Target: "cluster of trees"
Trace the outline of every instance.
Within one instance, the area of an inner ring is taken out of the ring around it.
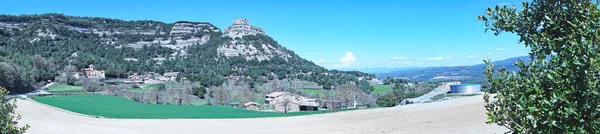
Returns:
[[[242,103],[253,101],[257,99],[257,97],[262,99],[264,97],[262,96],[257,96],[254,91],[253,93],[250,88],[249,84],[243,81],[235,80],[230,80],[226,82],[225,82],[220,86],[209,88],[209,89],[205,95],[206,98],[210,98],[208,100],[212,100],[209,104],[216,105],[229,105],[232,103],[237,103],[240,105],[244,104]]]
[[[403,84],[408,84],[406,83],[410,82],[410,80],[401,78],[395,78],[387,77],[387,78],[383,80],[383,84],[385,85],[389,85],[394,83]]]
[[[207,89],[201,87],[199,83],[195,82],[187,81],[180,82],[176,82],[158,83],[153,86],[147,87],[143,89],[135,85],[110,85],[106,84],[102,85],[98,85],[98,89],[105,91],[108,95],[112,95],[117,96],[138,102],[142,103],[153,104],[178,105],[189,105],[193,102],[203,99]],[[128,90],[146,90],[141,92],[133,92]]]
[[[39,55],[26,55],[12,51],[8,51],[0,46],[0,86],[10,89],[11,93],[22,93],[27,92],[36,88],[44,84],[38,82],[52,79],[58,74],[57,71],[58,66],[55,64],[55,60],[52,58],[48,59],[44,58]]]
[[[352,82],[358,85],[362,92],[363,91],[369,93],[373,91],[374,89],[366,79],[360,80],[356,76],[348,74],[342,73],[323,74],[323,73],[319,74],[317,73],[314,73],[310,74],[300,74],[296,75],[296,78],[302,80],[315,82],[323,86],[324,89],[328,89],[328,90],[337,85],[341,85],[346,83],[348,82]]]
[[[415,98],[421,96],[430,92],[438,86],[438,84],[433,82],[428,82],[420,84],[415,84],[412,86],[402,83],[393,83],[395,84],[392,89],[394,90],[385,94],[377,99],[377,105],[383,107],[391,107],[395,106],[399,104],[405,99],[411,98]]]

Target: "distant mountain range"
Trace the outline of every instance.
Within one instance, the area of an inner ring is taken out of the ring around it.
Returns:
[[[486,64],[476,64],[478,65],[466,66],[438,67],[415,68],[395,71],[384,73],[376,73],[376,76],[380,79],[384,79],[388,77],[395,78],[405,78],[416,81],[426,81],[449,80],[459,80],[468,81],[479,80],[485,78],[484,73]],[[529,56],[523,56],[519,57],[515,57],[493,62],[491,62],[499,67],[505,67],[509,71],[517,71],[520,69],[512,64],[520,59],[527,62],[530,61]]]
[[[373,74],[385,73],[399,71],[405,70],[416,69],[420,67],[402,67],[400,68],[359,68],[361,69],[345,68],[338,69],[336,70],[349,71],[358,71]]]

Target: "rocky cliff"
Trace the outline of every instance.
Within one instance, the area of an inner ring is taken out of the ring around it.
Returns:
[[[233,24],[227,28],[226,27],[225,34],[225,35],[230,37],[235,38],[237,37],[240,38],[246,35],[253,35],[260,34],[264,34],[264,30],[262,28],[253,26],[250,25],[248,20],[243,18],[236,18],[235,20],[234,18]]]
[[[233,21],[232,25],[226,28],[225,32],[223,36],[233,39],[223,44],[217,49],[219,53],[227,57],[238,56],[243,56],[246,60],[256,59],[260,61],[264,60],[268,60],[276,56],[287,59],[293,56],[281,46],[267,36],[262,28],[250,25],[248,19],[237,18]]]
[[[127,45],[134,48],[140,48],[146,45],[158,44],[159,45],[176,50],[178,50],[174,53],[170,56],[183,56],[187,55],[186,48],[192,45],[197,44],[201,45],[204,44],[210,40],[210,36],[215,33],[219,33],[222,31],[210,23],[202,22],[179,21],[174,23],[170,30],[168,38],[156,38],[150,41],[140,41],[133,43]]]

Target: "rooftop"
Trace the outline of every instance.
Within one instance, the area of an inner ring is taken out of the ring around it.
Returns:
[[[451,84],[451,86],[480,86],[480,84]]]
[[[287,93],[288,92],[273,92],[266,95],[267,96],[272,97],[276,97]]]

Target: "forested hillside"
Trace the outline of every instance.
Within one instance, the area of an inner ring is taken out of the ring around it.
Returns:
[[[180,21],[173,23],[167,23],[149,20],[125,21],[116,19],[93,17],[79,17],[53,13],[37,15],[0,15],[0,86],[6,87],[12,92],[24,92],[32,90],[62,73],[68,73],[80,70],[90,64],[94,64],[99,69],[106,70],[106,77],[115,78],[124,78],[133,73],[154,72],[161,73],[175,71],[182,72],[189,80],[201,82],[206,87],[221,85],[227,76],[244,76],[245,80],[252,85],[274,79],[293,78],[316,82],[327,88],[333,85],[351,81],[356,83],[369,84],[365,81],[359,81],[357,77],[374,77],[371,75],[359,72],[333,71],[328,70],[300,57],[292,51],[287,49],[279,44],[272,38],[262,33],[254,34],[235,34],[240,36],[232,36],[233,31],[223,32],[212,24],[205,22],[198,22]],[[365,90],[369,90],[368,86],[363,86]]]

